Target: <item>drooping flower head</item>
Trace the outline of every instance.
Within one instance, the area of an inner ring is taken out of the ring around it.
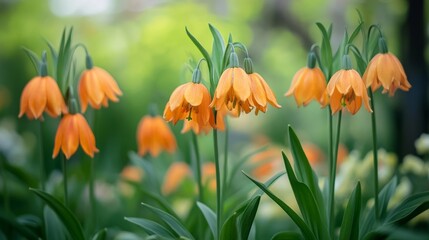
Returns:
[[[163,118],[160,116],[153,116],[147,115],[142,118],[138,124],[137,135],[138,155],[143,156],[149,153],[153,156],[156,157],[164,150],[170,153],[175,153],[177,146],[176,140],[173,134]]]
[[[331,78],[327,86],[327,92],[330,97],[330,104],[333,114],[341,110],[345,107],[351,114],[355,114],[360,108],[363,103],[368,112],[372,112],[369,104],[369,100],[365,84],[357,71],[353,69],[351,69],[351,65],[349,55],[344,55],[343,62],[344,68],[336,72]]]
[[[80,145],[85,153],[92,158],[94,157],[94,153],[98,152],[94,135],[86,120],[83,115],[78,112],[76,107],[77,104],[73,98],[70,102],[75,106],[71,106],[71,111],[69,114],[65,114],[60,121],[59,125],[56,132],[54,149],[53,154],[53,159],[59,154],[60,148],[68,160],[72,155],[76,152],[79,146]]]
[[[232,52],[230,58],[231,67],[226,69],[221,75],[212,100],[210,107],[214,107],[217,111],[225,107],[230,111],[237,110],[238,115],[242,112],[249,113],[254,106],[250,102],[252,101],[251,86],[250,78],[243,69],[239,67],[238,58],[235,52]]]
[[[251,96],[249,100],[251,104],[256,108],[255,113],[257,115],[259,111],[266,112],[267,108],[267,103],[268,103],[277,108],[281,108],[282,107],[278,104],[275,96],[271,89],[261,75],[253,71],[253,64],[250,58],[248,56],[244,61],[245,72],[248,74],[250,80],[251,92]]]
[[[89,55],[87,55],[86,62],[86,67],[87,69],[83,72],[79,82],[78,88],[78,92],[80,97],[82,112],[86,111],[88,104],[95,109],[100,109],[102,105],[107,108],[109,99],[114,102],[119,102],[118,96],[122,95],[122,92],[114,79],[108,72],[101,68],[92,65],[92,61]]]
[[[383,93],[388,92],[390,96],[393,96],[395,92],[398,88],[404,91],[408,91],[411,87],[401,63],[396,56],[388,52],[386,44],[383,37],[379,37],[379,47],[381,52],[374,56],[368,65],[366,70],[363,76],[363,79],[367,87],[371,86],[371,89],[374,93],[381,85],[383,88]]]
[[[208,133],[215,125],[213,112],[209,106],[211,99],[210,94],[205,85],[201,83],[200,76],[200,71],[197,67],[193,74],[193,81],[181,85],[174,90],[167,103],[164,110],[164,117],[168,122],[172,121],[174,125],[180,120],[184,120],[184,126],[182,130],[182,133],[192,130],[197,134],[203,132]]]
[[[44,111],[48,113],[52,117],[57,117],[63,114],[67,113],[67,107],[63,97],[56,81],[51,77],[47,75],[46,59],[42,56],[42,62],[40,68],[40,75],[30,80],[25,86],[21,96],[20,103],[20,110],[19,117],[21,117],[25,114],[29,119],[37,119],[41,117]]]
[[[315,66],[316,62],[316,58],[315,53],[311,51],[308,55],[307,67],[301,68],[294,76],[290,87],[284,96],[294,95],[295,100],[299,108],[302,105],[306,106],[313,100],[318,101],[322,107],[325,107],[329,101],[328,96],[326,90],[326,80],[324,75],[320,68]]]

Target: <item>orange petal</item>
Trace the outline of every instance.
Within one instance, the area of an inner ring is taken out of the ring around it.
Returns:
[[[64,123],[63,128],[63,133],[62,146],[61,148],[67,159],[71,159],[69,158],[76,152],[79,145],[78,123],[76,120],[76,114],[72,115],[65,115],[67,116],[63,118]]]
[[[76,117],[76,122],[78,125],[79,138],[80,144],[83,150],[86,154],[92,158],[94,157],[94,152],[98,152],[98,149],[96,148],[95,139],[94,135],[85,118],[80,114],[76,114],[75,119]]]
[[[204,85],[200,84],[192,83],[190,84],[188,84],[187,87],[184,92],[184,97],[185,99],[190,105],[195,106],[199,106],[201,103],[203,99],[203,92],[205,88]]]
[[[250,96],[251,92],[250,85],[250,80],[248,76],[242,68],[233,68],[233,87],[235,95],[236,96],[242,101],[243,101],[247,100]]]
[[[33,116],[37,118],[39,118],[42,114],[45,108],[47,100],[46,95],[47,94],[46,87],[46,77],[38,77],[40,78],[36,78],[34,82],[31,90],[33,91],[29,93],[29,106],[28,106]]]
[[[47,102],[46,109],[49,115],[53,116],[51,117],[56,117],[63,113],[67,112],[67,107],[65,104],[64,99],[58,86],[55,80],[49,77],[45,80],[47,80],[46,84],[47,90]]]

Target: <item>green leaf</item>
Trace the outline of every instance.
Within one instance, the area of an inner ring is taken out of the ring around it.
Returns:
[[[81,226],[79,222],[73,213],[58,200],[49,194],[43,191],[36,189],[30,188],[30,191],[34,192],[37,196],[44,200],[57,215],[62,222],[64,227],[66,228],[72,239],[77,240],[81,240],[85,239],[83,231]]]
[[[386,223],[398,224],[402,224],[407,222],[413,218],[429,208],[429,192],[421,192],[423,193],[418,193],[411,196],[407,198],[388,214],[386,218]]]
[[[36,54],[32,51],[31,50],[24,47],[23,48],[24,51],[30,59],[33,65],[33,66],[38,74],[40,74],[40,69],[41,61],[38,56],[37,54]]]
[[[5,170],[6,170],[11,174],[15,176],[15,177],[27,186],[36,186],[38,185],[38,181],[36,177],[34,176],[29,172],[27,172],[22,168],[11,164],[7,161],[3,161],[3,165]]]
[[[215,213],[207,206],[204,203],[198,202],[197,201],[197,205],[201,211],[205,218],[209,226],[214,237],[214,239],[217,239],[217,217]]]
[[[134,152],[130,151],[128,155],[132,162],[137,166],[141,167],[144,171],[146,173],[145,177],[145,181],[148,181],[148,185],[153,187],[151,189],[156,191],[156,195],[160,193],[160,189],[158,177],[157,172],[154,168],[152,162],[151,162],[146,159],[141,157]]]
[[[249,234],[258,208],[261,196],[259,195],[250,200],[240,218],[240,223],[241,229],[240,227],[241,233],[241,239],[248,239]]]
[[[183,236],[189,239],[194,239],[193,237],[180,221],[178,218],[176,218],[169,214],[159,209],[144,203],[142,203],[142,205],[148,208],[152,211],[158,216],[168,225],[179,235],[177,236]]]
[[[314,234],[310,229],[308,225],[303,221],[297,213],[285,203],[274,194],[265,186],[261,183],[255,180],[245,173],[244,173],[247,178],[248,178],[256,185],[262,190],[275,202],[285,211],[298,227],[301,231],[305,239],[316,239],[316,238]]]
[[[341,226],[340,235],[339,240],[355,240],[359,239],[359,222],[360,218],[361,200],[361,187],[359,181],[351,195],[344,214],[343,219]]]
[[[229,34],[228,40],[223,57],[223,61],[222,68],[223,70],[227,68],[229,63],[230,55],[232,51],[233,43],[232,36],[233,35]]]
[[[105,240],[107,237],[107,228],[104,228],[102,229],[95,234],[92,238],[92,240]]]
[[[342,69],[342,59],[344,54],[346,54],[346,46],[348,42],[348,32],[346,31],[345,30],[343,38],[340,44],[340,45],[334,55],[333,59],[332,72],[334,73],[339,70]]]
[[[185,30],[188,36],[194,44],[199,50],[203,56],[206,60],[208,65],[209,71],[210,72],[212,72],[213,68],[213,64],[210,56],[206,49],[202,46],[196,38],[189,32],[187,28],[185,28]]]
[[[14,219],[5,215],[4,211],[0,211],[0,224],[1,228],[7,228],[16,232],[27,239],[39,239],[39,236],[35,233],[29,228],[20,223]]]
[[[225,48],[225,46],[223,38],[221,34],[213,25],[209,24],[209,27],[213,37],[212,58],[214,79],[218,79],[219,78],[221,73],[222,73],[223,56]]]
[[[167,238],[168,239],[177,239],[177,236],[176,236],[167,229],[161,225],[151,220],[141,218],[137,218],[125,217],[125,221],[126,220],[135,224],[141,227],[150,235],[155,235]]]
[[[244,207],[242,207],[242,208],[236,211],[229,217],[227,219],[223,225],[222,227],[220,239],[239,239],[239,237],[237,229],[237,224],[238,216],[244,211]]]
[[[355,57],[357,64],[357,69],[360,75],[363,75],[367,67],[367,65],[361,54],[357,48],[350,48]]]
[[[64,226],[62,225],[60,220],[55,213],[50,207],[46,206],[45,206],[43,211],[45,226],[45,235],[47,240],[56,240],[67,239],[68,233],[64,228]]]
[[[361,20],[360,22],[353,32],[352,33],[348,41],[348,44],[351,44],[357,36],[361,30],[363,25],[363,23]]]
[[[322,34],[321,56],[321,60],[323,65],[321,68],[324,72],[326,77],[330,77],[331,72],[332,56],[332,50],[330,42],[330,33],[329,35],[322,23],[317,22],[316,24]],[[330,28],[329,32],[333,31],[332,30],[332,24]]]
[[[276,234],[272,237],[272,240],[299,240],[304,239],[302,235],[296,232],[280,232]]]
[[[322,210],[320,209],[325,206],[320,205],[316,202],[315,198],[310,189],[305,183],[299,182],[294,173],[288,159],[286,155],[282,152],[285,165],[288,177],[295,196],[296,202],[297,202],[304,220],[310,227],[313,233],[316,235],[317,239],[329,239],[329,235],[327,225],[327,221],[325,216],[321,214]]]

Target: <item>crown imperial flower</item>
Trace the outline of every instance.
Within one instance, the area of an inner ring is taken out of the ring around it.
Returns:
[[[101,68],[92,65],[91,57],[87,56],[87,69],[83,72],[79,82],[78,88],[80,99],[81,104],[82,112],[86,111],[88,104],[95,109],[100,109],[102,105],[107,108],[109,99],[114,102],[119,102],[118,96],[122,95],[122,92],[114,79],[108,72]]]
[[[366,88],[364,83],[358,72],[353,69],[341,69],[334,74],[331,78],[327,86],[327,92],[330,97],[330,104],[333,114],[339,111],[344,107],[352,114],[355,114],[360,108],[363,101],[365,108],[369,111],[367,112],[372,112],[369,104],[369,100]]]
[[[70,114],[65,114],[62,118],[59,124],[56,134],[55,138],[55,142],[53,154],[53,159],[57,156],[60,150],[60,148],[68,160],[77,150],[79,145],[80,144],[84,152],[93,159],[95,153],[99,151],[96,147],[95,137],[92,131],[83,115],[79,113],[72,113]]]
[[[326,90],[326,80],[324,75],[320,68],[316,67],[316,56],[314,52],[310,51],[308,55],[308,59],[306,67],[300,69],[293,77],[291,85],[289,89],[285,94],[285,96],[289,96],[294,95],[295,100],[299,108],[302,105],[306,106],[313,100],[318,101],[322,107],[325,107],[329,101],[328,96]]]
[[[21,117],[25,114],[29,119],[37,119],[41,117],[44,111],[48,113],[52,117],[56,117],[62,114],[67,113],[67,107],[65,103],[64,99],[58,86],[56,82],[52,77],[46,75],[44,76],[39,76],[35,77],[28,82],[23,91],[21,96],[20,105],[20,110],[19,117]]]
[[[143,156],[149,153],[153,156],[156,157],[164,150],[170,153],[174,153],[177,147],[176,139],[168,126],[162,117],[158,116],[148,116],[143,117],[140,121],[138,126],[137,133],[138,155]]]
[[[387,47],[385,43],[383,38],[380,38],[379,41],[381,52],[374,56],[368,65],[366,70],[363,76],[363,79],[367,87],[371,86],[371,89],[374,93],[379,87],[383,86],[383,93],[388,92],[390,96],[393,96],[395,92],[398,88],[404,91],[408,91],[411,87],[401,63],[396,56],[392,54],[387,51]]]
[[[175,125],[180,120],[184,120],[184,126],[182,130],[182,133],[186,132],[192,129],[196,134],[203,132],[207,133],[215,126],[214,121],[214,115],[209,106],[211,99],[210,94],[206,87],[201,83],[190,82],[181,85],[174,90],[167,103],[164,110],[164,119],[170,122],[171,120]]]

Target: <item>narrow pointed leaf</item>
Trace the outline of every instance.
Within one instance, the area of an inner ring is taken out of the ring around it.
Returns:
[[[248,239],[249,234],[254,220],[256,215],[256,214],[259,204],[261,196],[259,195],[254,198],[247,204],[245,209],[241,217],[240,216],[240,221],[241,229],[240,227],[241,235],[241,239]]]
[[[325,212],[323,210],[324,205],[320,205],[317,203],[313,194],[308,186],[297,179],[288,160],[286,154],[282,153],[288,177],[295,196],[297,202],[304,220],[311,229],[318,239],[329,239],[329,235],[327,225],[327,221],[325,215],[320,214]]]
[[[34,192],[37,196],[44,200],[49,206],[57,215],[62,222],[64,227],[66,228],[72,239],[79,240],[83,240],[85,239],[84,235],[83,230],[79,222],[73,213],[58,200],[51,195],[43,191],[36,189],[30,188],[30,191]]]
[[[142,205],[148,208],[155,213],[180,236],[183,236],[189,239],[194,239],[193,237],[180,221],[180,220],[165,212],[159,209],[144,203],[142,203]]]
[[[321,54],[321,58],[323,65],[324,66],[320,66],[327,72],[325,72],[326,76],[329,76],[330,69],[330,65],[332,62],[332,49],[330,43],[330,35],[322,24],[318,22],[316,24],[322,34],[322,39]]]
[[[62,239],[66,240],[68,234],[63,225],[62,225],[60,220],[52,209],[47,206],[45,206],[43,211],[44,219],[45,232],[46,240],[62,240]]]
[[[281,232],[276,234],[270,239],[275,240],[302,240],[304,239],[302,235],[296,232]]]
[[[188,36],[194,44],[199,50],[203,56],[206,60],[208,65],[209,71],[210,72],[212,71],[213,65],[211,58],[208,52],[207,51],[199,42],[188,30],[186,27],[185,30]]]
[[[418,193],[411,196],[407,198],[402,202],[394,209],[390,212],[386,218],[386,223],[390,223],[397,224],[405,223],[407,222],[425,210],[429,209],[429,192],[421,192],[423,193]]]
[[[239,214],[243,213],[241,212],[236,211],[226,220],[222,227],[220,239],[239,239],[239,237],[237,229],[237,222]],[[243,207],[242,212],[244,209]]]
[[[225,46],[223,38],[221,34],[213,25],[209,24],[209,27],[213,37],[212,56],[212,61],[214,73],[214,77],[217,78],[219,77],[222,71],[222,63]]]
[[[92,237],[92,240],[105,240],[107,237],[107,228],[103,228]]]
[[[155,235],[169,239],[176,239],[179,237],[172,233],[167,229],[161,225],[151,220],[141,218],[137,218],[125,217],[125,221],[126,220],[137,225],[141,227],[150,235]]]
[[[348,41],[349,44],[352,43],[357,36],[361,30],[363,25],[363,24],[362,20],[355,29],[350,36],[349,40]]]
[[[344,214],[343,219],[341,226],[340,235],[339,240],[355,240],[359,239],[359,222],[360,218],[361,200],[361,187],[359,181],[351,195]]]
[[[255,180],[245,173],[244,173],[250,180],[262,190],[287,213],[292,220],[298,227],[301,231],[305,239],[316,239],[315,235],[314,234],[310,229],[308,225],[303,221],[297,213],[296,214],[292,208],[291,208],[268,189],[261,183]]]
[[[197,205],[201,211],[205,218],[209,226],[214,237],[214,239],[217,239],[217,218],[214,212],[207,206],[203,203],[199,202],[197,202]]]
[[[229,34],[227,45],[225,47],[225,51],[223,57],[223,62],[222,60],[223,65],[222,69],[226,69],[228,67],[229,63],[230,55],[232,51],[232,42],[233,44],[232,36],[233,35]]]
[[[24,51],[30,59],[37,73],[38,72],[40,75],[39,71],[40,71],[41,60],[39,60],[39,58],[37,54],[36,54],[32,51],[31,50],[24,47],[23,48]]]

